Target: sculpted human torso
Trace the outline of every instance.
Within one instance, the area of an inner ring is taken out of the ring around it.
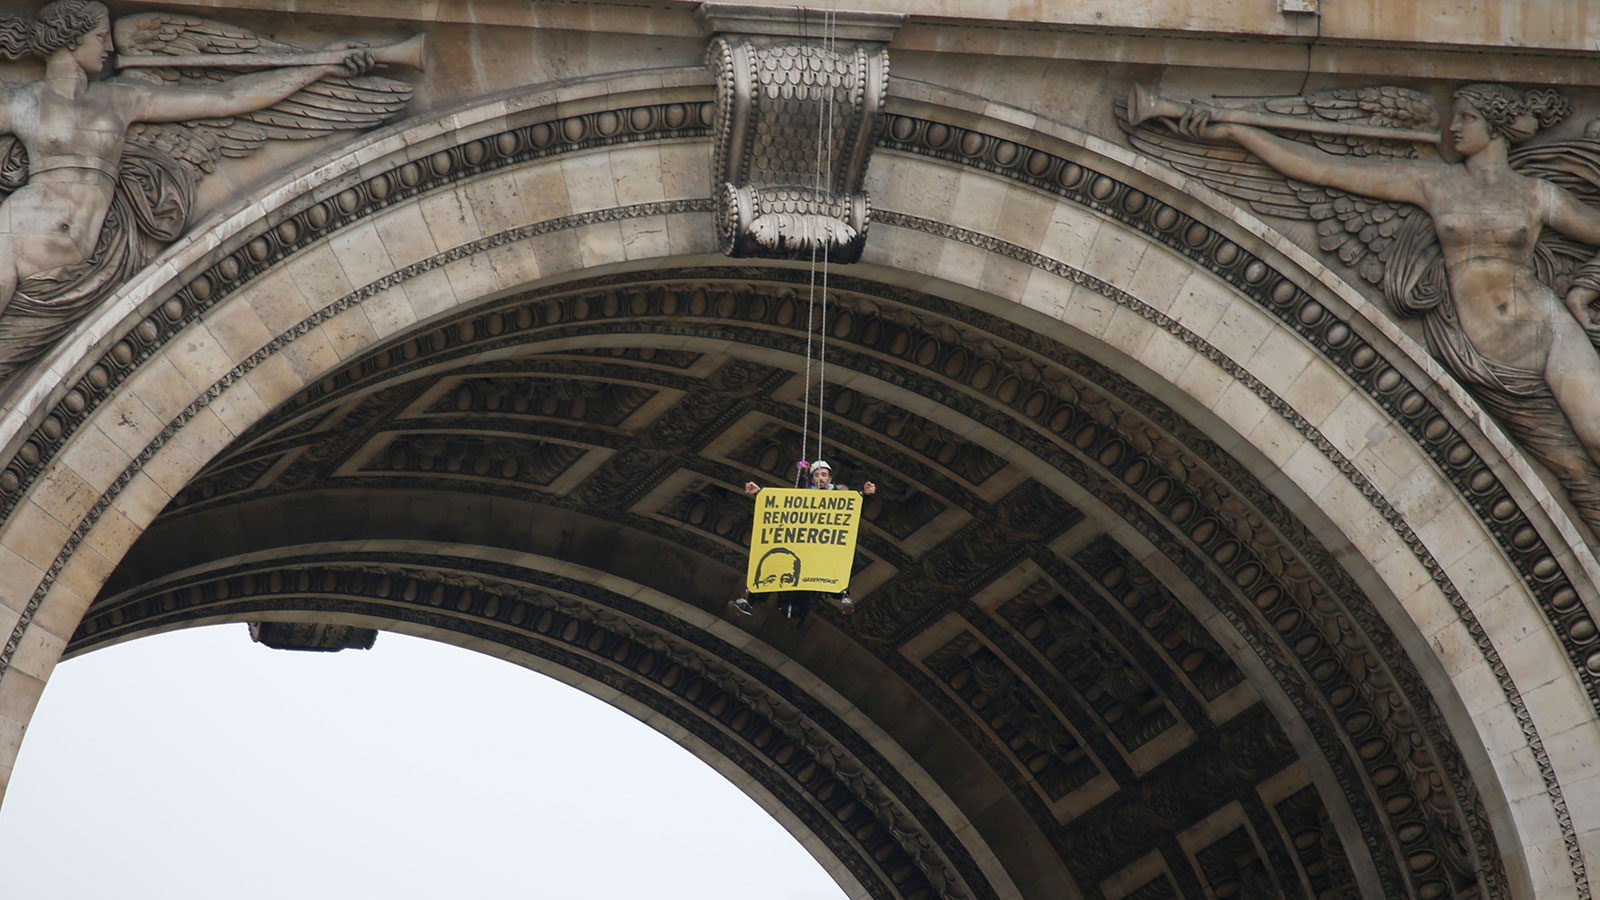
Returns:
[[[89,74],[99,75],[112,48],[108,24],[83,37],[75,49],[39,82],[0,91],[0,130],[16,135],[28,153],[30,180],[0,207],[0,235],[10,251],[18,278],[87,257],[92,252],[115,187],[116,168],[129,122],[119,111],[113,90],[89,91]]]
[[[1495,362],[1520,368],[1544,369],[1557,324],[1576,324],[1558,297],[1535,277],[1532,261],[1536,243],[1548,217],[1546,196],[1553,186],[1508,170],[1476,174],[1469,166],[1440,167],[1422,182],[1424,205],[1431,211],[1462,328],[1476,348],[1487,348]]]

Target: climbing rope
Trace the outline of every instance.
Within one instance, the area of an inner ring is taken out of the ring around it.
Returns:
[[[808,291],[801,447],[801,461],[823,458],[825,411],[829,248],[825,231],[819,231],[811,247]],[[830,197],[832,192],[825,192],[824,161],[833,159],[835,101],[837,92],[828,69],[836,57],[837,10],[831,3],[823,19],[825,59],[829,61],[819,75],[819,84],[826,92],[823,114],[818,121],[814,167],[814,189],[818,197]],[[820,333],[818,359],[816,452],[808,455],[807,438],[810,432],[812,352],[814,327]],[[821,316],[817,315],[818,244],[821,244]],[[794,482],[798,488],[808,473],[807,465],[799,465]]]
[[[827,361],[828,317],[829,243],[824,240],[822,250],[822,307],[819,325],[820,337],[819,362],[817,449],[816,458],[822,458],[826,407],[825,393]],[[824,119],[827,123],[826,136],[826,160],[834,160],[834,118],[837,89],[830,83],[827,95]],[[827,13],[825,45],[827,58],[832,61],[837,59],[836,48],[837,12],[831,3]]]

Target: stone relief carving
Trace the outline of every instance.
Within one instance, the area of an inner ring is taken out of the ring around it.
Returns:
[[[1089,707],[1126,748],[1136,748],[1177,724],[1177,720],[1162,702],[1159,692],[1143,675],[1117,644],[1099,631],[1090,617],[1063,601],[1036,605],[1040,629],[1034,640],[1036,646],[1044,645],[1047,657]],[[1030,588],[1030,592],[1049,592],[1048,584],[1040,582]]]
[[[36,18],[0,17],[0,59],[17,62],[40,56],[44,74],[24,84],[0,85],[0,282],[0,382],[28,363],[188,227],[197,181],[223,157],[242,157],[269,140],[319,137],[335,130],[368,128],[394,116],[412,96],[408,83],[366,74],[381,62],[420,66],[420,42],[370,49],[349,42],[321,52],[302,53],[237,27],[184,15],[149,12],[112,21],[104,4],[82,0],[58,0],[43,7]],[[227,78],[217,70],[257,68],[266,70]],[[123,75],[108,78],[114,46]]]
[[[867,164],[883,123],[882,112],[888,84],[888,52],[882,44],[825,42],[821,39],[776,41],[726,34],[711,40],[706,60],[717,76],[713,172],[718,232],[723,251],[733,257],[807,258],[816,255],[847,263],[860,259],[870,215],[870,202],[863,185]]]
[[[584,455],[586,449],[551,441],[519,440],[490,436],[464,436],[422,433],[397,435],[362,465],[360,471],[370,473],[428,474],[441,477],[493,473],[519,483],[544,486],[549,484]]]
[[[1461,162],[1449,162],[1433,147],[1439,118],[1427,94],[1394,86],[1333,90],[1230,107],[1181,104],[1136,90],[1129,103],[1127,131],[1134,146],[1269,215],[1315,221],[1319,245],[1380,288],[1395,313],[1419,317],[1428,349],[1537,461],[1558,479],[1590,531],[1600,536],[1600,327],[1594,302],[1600,295],[1600,191],[1600,139],[1580,138],[1513,151],[1512,147],[1568,116],[1569,102],[1552,90],[1519,91],[1500,84],[1470,84],[1455,91],[1448,137]]]

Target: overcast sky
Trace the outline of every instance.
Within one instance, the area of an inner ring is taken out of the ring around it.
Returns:
[[[616,709],[535,673],[463,649],[382,633],[374,650],[319,654],[272,651],[251,643],[243,624],[158,635],[94,652],[58,666],[30,727],[0,818],[0,895],[31,900],[128,900],[489,897],[632,898],[647,894],[667,900],[843,900],[843,894],[793,837],[721,776],[669,740]]]

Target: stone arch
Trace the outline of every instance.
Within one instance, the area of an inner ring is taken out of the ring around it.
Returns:
[[[1126,153],[1047,122],[1022,126],[961,99],[900,83],[873,172],[877,220],[860,269],[834,275],[836,348],[847,375],[835,415],[862,444],[887,412],[951,459],[886,438],[861,460],[889,465],[902,507],[875,525],[862,582],[876,591],[857,625],[823,614],[809,645],[765,631],[799,666],[761,686],[815,697],[841,690],[821,646],[849,656],[919,698],[917,723],[962,748],[982,789],[953,799],[947,771],[899,786],[890,777],[913,734],[866,715],[876,757],[859,746],[815,751],[866,765],[869,780],[848,784],[893,841],[795,815],[874,896],[1036,894],[1089,878],[1128,892],[1205,878],[1355,882],[1366,896],[1447,895],[1484,887],[1490,897],[1588,889],[1579,840],[1595,830],[1593,812],[1566,804],[1583,781],[1581,748],[1592,745],[1591,558],[1557,504],[1467,401],[1350,289],[1278,237]],[[309,616],[319,620],[439,627],[438,615],[367,590],[367,580],[431,581],[511,651],[540,657],[581,674],[590,663],[501,634],[516,605],[578,611],[576,634],[592,634],[601,608],[638,633],[654,623],[631,603],[641,589],[715,636],[700,585],[732,585],[738,541],[690,521],[725,522],[736,468],[779,464],[745,446],[714,446],[609,516],[555,500],[559,475],[587,456],[596,468],[634,451],[645,460],[614,483],[637,483],[650,467],[649,441],[628,443],[613,432],[651,401],[609,400],[619,420],[548,437],[560,449],[513,462],[552,475],[511,506],[568,522],[559,535],[624,532],[684,567],[641,567],[637,558],[586,566],[571,545],[535,535],[508,549],[592,572],[638,571],[603,593],[502,574],[489,591],[459,581],[463,562],[425,565],[342,549],[338,559],[291,544],[283,527],[260,545],[220,528],[225,503],[271,503],[248,494],[269,473],[248,456],[341,403],[364,404],[387,384],[530,363],[517,354],[534,347],[543,379],[577,379],[616,361],[610,384],[649,383],[682,396],[715,374],[747,437],[793,429],[797,297],[806,274],[792,266],[733,266],[712,255],[704,160],[709,85],[698,71],[643,74],[492,101],[376,138],[284,185],[176,249],[40,366],[38,380],[13,398],[3,436],[0,591],[18,614],[2,658],[0,710],[7,717],[11,753],[51,666],[62,652],[210,617]],[[1162,711],[1177,724],[1209,730],[1191,769],[1210,774],[1221,748],[1243,761],[1253,783],[1201,818],[1157,803],[1186,789],[1157,747],[1141,757],[1107,720],[1113,703]],[[1087,809],[1105,834],[1166,831],[1164,850],[1125,860],[1070,827]],[[1107,689],[1050,654],[1049,647],[1086,647],[1126,668],[1127,678]],[[388,519],[340,520],[337,485],[297,495],[328,513],[321,521],[381,530]],[[1239,677],[1212,695],[1194,685],[1193,671],[1231,668]],[[470,492],[444,493],[447,521],[470,522]],[[1258,758],[1240,744],[1243,726],[1275,726]],[[717,751],[746,771],[768,772],[746,745]],[[1276,831],[1291,817],[1320,843],[1299,848]],[[383,536],[412,554],[437,536],[401,531]],[[597,637],[598,647],[639,649],[637,635]],[[998,811],[976,816],[974,795],[995,796]],[[1005,705],[1007,724],[981,715],[985,703]]]

